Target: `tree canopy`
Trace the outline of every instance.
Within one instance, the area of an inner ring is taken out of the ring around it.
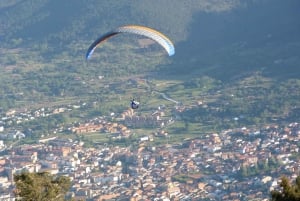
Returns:
[[[15,193],[18,201],[31,201],[35,200],[44,201],[60,201],[64,200],[65,196],[69,189],[71,185],[70,178],[63,176],[56,176],[49,173],[48,172],[34,173],[22,172],[24,173],[14,175],[14,179],[16,186]]]
[[[280,187],[283,189],[281,191],[275,190],[274,189],[271,193],[271,201],[299,201],[300,199],[300,176],[297,177],[295,183],[296,184],[291,184],[288,178],[284,176],[284,178],[283,176],[280,183]]]

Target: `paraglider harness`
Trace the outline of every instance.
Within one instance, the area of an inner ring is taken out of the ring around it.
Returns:
[[[139,105],[139,102],[134,100],[133,98],[131,101],[131,108],[134,109],[138,109]]]

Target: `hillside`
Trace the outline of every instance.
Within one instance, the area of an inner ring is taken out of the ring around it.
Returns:
[[[299,79],[300,73],[299,67],[300,61],[300,33],[299,10],[300,4],[298,0],[289,0],[285,1],[277,0],[168,0],[142,0],[134,2],[127,0],[121,0],[102,2],[95,0],[72,0],[71,4],[69,0],[2,0],[0,4],[0,38],[1,42],[0,55],[0,62],[2,70],[0,77],[1,106],[4,111],[12,107],[48,101],[74,101],[79,99],[103,101],[108,99],[112,100],[121,96],[127,99],[136,94],[146,93],[144,89],[135,89],[136,85],[130,85],[125,81],[136,76],[161,82],[180,83],[176,86],[158,89],[186,98],[186,88],[182,87],[194,82],[198,87],[190,89],[191,93],[201,93],[205,84],[202,80],[213,80],[214,86],[218,88],[228,85],[233,86],[243,84],[243,79],[258,74],[271,80],[279,86],[293,78]],[[96,51],[94,56],[89,62],[85,62],[84,56],[89,45],[100,35],[116,27],[125,24],[140,24],[152,27],[163,32],[171,38],[175,44],[176,54],[172,57],[167,57],[159,46],[151,46],[147,48],[140,47],[135,37],[121,36],[109,41]],[[106,108],[119,108],[111,105]],[[99,81],[99,77],[106,78]]]
[[[185,66],[184,70],[189,69],[193,74],[196,69],[202,73],[221,79],[234,78],[241,75],[243,76],[255,71],[262,71],[264,75],[284,79],[292,77],[297,78],[300,76],[299,64],[300,60],[299,54],[300,46],[299,40],[300,34],[299,10],[300,6],[299,1],[276,1],[249,1],[243,5],[228,12],[216,13],[212,13],[198,12],[195,16],[189,32],[188,40],[183,42],[178,45],[176,62],[181,63]]]
[[[152,1],[143,0],[135,2],[125,1],[102,2],[95,0],[89,0],[85,1],[75,0],[71,2],[67,0],[27,0],[23,1],[3,1],[0,5],[0,16],[1,28],[0,35],[7,39],[17,38],[20,37],[24,39],[45,40],[53,39],[62,40],[63,44],[72,40],[84,40],[88,37],[95,38],[101,33],[121,25],[128,24],[141,24],[153,27],[162,31],[169,35],[176,41],[180,41],[183,37],[187,35],[187,29],[194,13],[199,10],[215,12],[220,12],[228,10],[238,5],[235,0],[230,0],[225,3],[220,0],[215,1],[201,0],[189,0],[184,2],[176,0]]]
[[[300,5],[299,1],[295,0],[282,1],[278,0],[230,0],[226,1],[220,0],[211,1],[205,0],[191,0],[182,2],[178,0],[151,1],[143,0],[135,2],[125,1],[101,2],[94,0],[85,1],[75,0],[71,3],[67,0],[32,0],[16,1],[1,1],[0,6],[0,36],[4,46],[8,48],[30,47],[47,43],[45,52],[48,58],[63,51],[71,44],[80,43],[80,49],[67,50],[66,54],[75,54],[67,51],[72,51],[78,54],[84,54],[84,47],[88,45],[101,34],[115,27],[126,24],[141,24],[156,28],[169,36],[175,43],[177,53],[170,66],[171,70],[167,74],[176,74],[187,70],[193,74],[208,75],[224,80],[224,71],[229,78],[254,71],[263,71],[267,76],[294,77],[299,77],[299,71],[295,70],[299,68],[299,57],[297,53],[300,49],[299,39],[300,35],[299,9]],[[168,71],[167,66],[162,69]]]

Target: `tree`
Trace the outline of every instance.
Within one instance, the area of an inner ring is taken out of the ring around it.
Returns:
[[[280,186],[282,189],[281,191],[273,190],[271,193],[271,201],[300,201],[300,177],[299,175],[296,179],[296,183],[291,185],[289,180],[286,176],[282,177],[280,184]]]
[[[15,193],[18,201],[34,201],[32,200],[41,201],[63,201],[65,196],[71,185],[70,178],[63,176],[54,176],[47,172],[35,173],[22,172],[24,173],[14,175],[14,180],[16,187]]]

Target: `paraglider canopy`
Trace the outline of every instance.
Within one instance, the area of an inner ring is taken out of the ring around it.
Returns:
[[[86,58],[88,61],[92,55],[98,45],[99,45],[106,40],[118,34],[123,33],[128,33],[140,35],[145,36],[155,41],[163,47],[167,52],[169,56],[171,56],[175,54],[175,49],[173,44],[171,40],[166,36],[160,32],[151,28],[143,26],[133,25],[129,25],[125,26],[119,27],[114,30],[107,33],[101,36],[92,43],[88,49],[86,54]]]

